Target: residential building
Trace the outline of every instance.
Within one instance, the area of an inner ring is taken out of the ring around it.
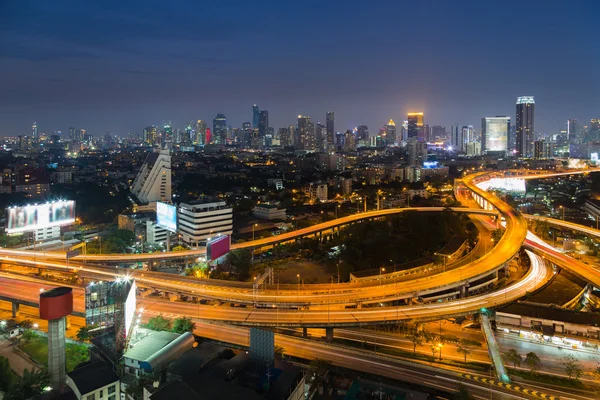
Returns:
[[[226,118],[224,114],[218,114],[213,120],[213,128],[212,135],[213,133],[212,143],[217,144],[226,144],[227,140],[227,122]]]
[[[385,143],[389,146],[393,146],[397,145],[397,135],[395,122],[394,122],[391,118],[388,123],[385,126],[385,140],[384,138]]]
[[[71,389],[73,394],[77,400],[120,400],[121,396],[120,383],[119,378],[108,363],[99,361],[87,364],[68,373],[67,376],[66,385]]]
[[[516,109],[516,155],[519,157],[533,157],[534,131],[534,114],[535,102],[533,96],[522,96],[517,98]]]
[[[326,202],[328,199],[328,188],[327,184],[319,183],[311,183],[303,189],[308,196],[312,202],[318,201],[321,202]]]
[[[286,208],[278,208],[278,204],[268,203],[259,203],[253,207],[253,215],[258,218],[269,220],[286,220]]]
[[[423,163],[427,161],[427,142],[419,141],[413,138],[414,139],[409,139],[408,146],[407,144],[409,164],[412,166],[423,166]]]
[[[335,116],[334,112],[327,112],[326,115],[326,133],[327,151],[332,151],[330,150],[334,149],[335,143],[335,135],[334,124]]]

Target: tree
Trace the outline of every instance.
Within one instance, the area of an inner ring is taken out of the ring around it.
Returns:
[[[9,361],[6,357],[0,355],[0,391],[4,392],[8,392],[11,388],[13,384],[15,377],[12,371],[10,366]]]
[[[173,332],[182,334],[186,332],[192,332],[195,328],[195,323],[188,317],[180,317],[174,319],[172,329]]]
[[[580,362],[577,358],[572,355],[567,355],[561,362],[563,365],[566,373],[571,380],[573,377],[577,380],[581,376],[583,372],[582,367]]]
[[[90,336],[89,331],[89,327],[85,326],[83,326],[77,331],[76,336],[79,341],[85,341],[89,340]]]
[[[537,354],[533,352],[528,352],[525,357],[524,364],[528,366],[530,369],[531,373],[535,373],[541,366],[541,361]]]
[[[167,331],[171,330],[171,325],[172,321],[170,319],[163,317],[161,313],[160,315],[155,317],[151,318],[145,326],[146,328],[157,331]]]
[[[50,385],[50,379],[46,370],[40,370],[32,369],[31,371],[24,369],[22,377],[17,377],[17,380],[5,398],[9,400],[14,400],[27,399],[40,394],[43,392],[44,388]]]
[[[280,359],[283,359],[285,354],[285,348],[281,346],[277,345],[275,345],[274,352],[276,357]]]
[[[467,356],[472,353],[473,348],[482,346],[481,342],[475,340],[469,339],[461,339],[458,346],[458,352],[464,355],[464,361],[466,364]]]
[[[505,361],[510,362],[513,364],[513,368],[516,368],[517,366],[521,366],[522,362],[523,362],[522,357],[515,349],[510,349],[503,354]]]
[[[320,359],[316,359],[311,361],[309,365],[310,370],[312,374],[311,383],[312,381],[311,389],[310,389],[313,393],[321,387],[326,383],[326,374],[332,367],[331,363],[325,360]]]
[[[407,337],[411,342],[413,345],[413,352],[416,356],[416,348],[417,346],[421,346],[423,342],[423,337],[422,333],[415,330],[411,332],[410,332],[408,336]]]
[[[27,319],[25,320],[23,320],[19,325],[24,329],[31,329],[33,326],[33,322],[31,320]]]
[[[177,245],[175,246],[170,250],[173,252],[177,252],[184,251],[187,249],[183,246],[181,245]]]

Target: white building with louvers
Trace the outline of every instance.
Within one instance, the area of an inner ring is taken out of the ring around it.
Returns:
[[[134,181],[132,186],[131,191],[142,204],[146,204],[160,201],[161,202],[171,203],[171,157],[168,150],[159,150],[157,149],[148,155],[140,171]]]
[[[197,201],[186,203],[180,203],[178,209],[178,232],[181,236],[182,241],[187,245],[196,247],[205,244],[208,238],[213,237],[218,234],[223,235],[231,235],[233,230],[233,209],[227,205],[225,201],[212,201],[210,202]]]

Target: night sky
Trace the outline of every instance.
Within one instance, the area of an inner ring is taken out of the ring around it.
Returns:
[[[516,96],[526,95],[536,96],[536,132],[553,133],[562,128],[567,118],[574,117],[588,125],[590,118],[600,118],[600,32],[598,23],[600,1],[477,1],[455,0],[421,1],[164,1],[60,1],[0,0],[0,136],[30,134],[32,122],[37,121],[40,132],[67,131],[69,126],[84,128],[91,134],[141,132],[144,126],[171,120],[175,127],[184,127],[185,122],[206,119],[210,127],[216,113],[224,113],[233,128],[252,120],[251,108],[254,103],[269,111],[270,125],[276,129],[296,122],[297,113],[310,115],[314,121],[324,121],[326,111],[335,111],[338,132],[365,123],[372,134],[392,117],[399,124],[408,111],[424,111],[427,125],[471,124],[479,129],[482,116],[509,115],[514,121]]]

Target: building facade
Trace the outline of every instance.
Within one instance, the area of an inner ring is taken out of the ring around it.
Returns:
[[[506,152],[508,148],[508,139],[510,128],[510,117],[502,116],[497,116],[495,117],[488,117],[482,118],[482,128],[481,149],[482,153],[495,152]]]
[[[521,96],[523,97],[518,97],[516,105],[516,155],[519,157],[529,157],[533,156],[534,132],[534,118],[535,102],[533,96]]]
[[[158,149],[148,155],[140,171],[136,177],[130,190],[142,204],[146,204],[159,201],[162,202],[171,203],[172,198],[171,191],[171,157],[168,150],[158,150]]]
[[[197,247],[205,244],[207,239],[217,234],[226,235],[231,235],[233,231],[233,209],[227,205],[225,201],[210,201],[206,202],[200,201],[184,203],[179,204],[178,211],[178,232],[181,236],[182,241],[189,246]]]

